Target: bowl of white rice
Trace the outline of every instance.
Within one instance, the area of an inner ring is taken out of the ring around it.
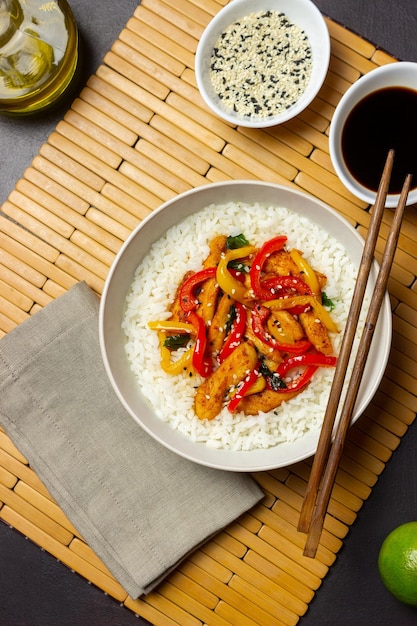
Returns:
[[[196,381],[185,375],[173,376],[162,370],[157,333],[147,325],[151,321],[168,319],[177,288],[186,272],[199,270],[208,253],[210,241],[219,234],[236,236],[242,233],[257,248],[276,235],[285,235],[290,246],[302,251],[309,264],[327,277],[326,294],[335,307],[331,313],[340,330],[332,339],[336,355],[340,347],[363,249],[363,240],[356,229],[330,207],[303,192],[277,184],[254,181],[226,181],[193,189],[173,198],[154,211],[134,230],[117,255],[107,277],[100,305],[99,326],[100,343],[105,369],[116,394],[129,415],[151,436],[167,448],[192,461],[210,467],[232,471],[253,472],[291,465],[315,453],[335,368],[319,368],[310,384],[295,397],[281,404],[276,410],[252,416],[223,410],[213,419],[200,419],[195,412]],[[384,374],[391,346],[391,309],[388,293],[384,299],[352,418],[356,421],[372,399]],[[378,267],[374,262],[360,320],[363,325]]]
[[[220,10],[210,22],[201,37],[196,51],[195,64],[196,82],[203,100],[216,115],[234,125],[261,128],[282,124],[300,113],[317,95],[327,74],[330,57],[330,37],[323,15],[311,0],[233,0]]]

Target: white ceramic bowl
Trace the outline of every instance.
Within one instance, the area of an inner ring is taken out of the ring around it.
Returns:
[[[211,110],[221,118],[233,124],[256,128],[269,127],[283,123],[297,115],[310,104],[320,89],[327,74],[330,57],[330,40],[328,30],[323,16],[311,0],[231,0],[211,21],[205,30],[198,44],[195,61],[195,69],[197,85],[204,100]],[[253,116],[242,117],[224,106],[212,86],[209,75],[210,61],[215,44],[218,38],[228,26],[243,16],[265,10],[270,10],[284,13],[292,23],[298,25],[308,36],[312,50],[313,61],[311,78],[304,92],[297,102],[284,112],[276,116],[264,118]]]
[[[407,62],[396,62],[374,69],[356,81],[344,94],[337,106],[331,122],[329,137],[329,145],[330,155],[334,169],[346,188],[359,198],[370,204],[375,203],[376,193],[359,183],[348,169],[342,150],[342,135],[345,123],[353,108],[362,100],[370,94],[381,89],[392,87],[402,87],[417,91],[417,63]],[[388,194],[386,206],[392,208],[398,204],[400,194]],[[409,194],[407,204],[411,205],[417,202],[417,188],[413,188]],[[381,133],[385,132],[382,126]]]
[[[241,451],[237,452],[210,448],[205,443],[196,443],[157,417],[147,400],[142,396],[137,380],[131,370],[125,351],[125,337],[121,326],[124,313],[126,296],[130,288],[136,268],[154,242],[176,223],[211,204],[222,204],[232,201],[257,202],[286,207],[290,210],[305,216],[325,229],[345,246],[354,262],[359,265],[363,248],[363,240],[352,226],[328,206],[305,194],[276,184],[253,181],[231,181],[203,186],[174,197],[152,213],[137,227],[122,247],[109,271],[100,305],[99,330],[102,355],[107,373],[116,393],[126,410],[143,429],[163,445],[182,456],[203,465],[231,471],[260,471],[289,465],[314,454],[318,443],[319,431],[312,432],[291,443],[283,443],[265,450]],[[389,299],[387,294],[382,307],[364,376],[355,407],[354,416],[355,421],[371,400],[382,378],[388,358],[391,342],[391,312]],[[376,280],[376,265],[371,273],[371,282]]]

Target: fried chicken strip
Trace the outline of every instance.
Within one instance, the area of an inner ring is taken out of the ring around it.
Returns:
[[[214,419],[222,409],[224,398],[229,388],[239,383],[247,374],[247,373],[255,368],[258,362],[258,356],[254,346],[247,342],[243,342],[223,361],[215,372],[205,379],[197,390],[195,401],[195,412],[200,419]]]
[[[247,415],[257,415],[261,412],[267,413],[268,412],[275,409],[283,403],[295,397],[300,391],[280,393],[267,388],[262,391],[262,392],[244,397],[239,404],[238,410],[243,412]]]
[[[318,319],[313,311],[309,311],[300,314],[299,319],[302,326],[308,339],[318,352],[328,355],[333,354],[333,347],[326,328],[322,322]]]

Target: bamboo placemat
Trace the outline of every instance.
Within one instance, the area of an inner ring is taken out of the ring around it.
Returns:
[[[111,263],[123,241],[143,217],[173,195],[196,186],[227,179],[259,179],[293,185],[332,205],[365,235],[369,220],[368,207],[349,193],[337,179],[329,160],[327,132],[334,109],[342,94],[361,74],[395,59],[328,19],[333,46],[329,74],[316,100],[298,118],[282,126],[264,131],[233,128],[214,117],[204,106],[196,88],[193,66],[197,42],[206,24],[227,0],[177,0],[174,9],[167,0],[143,0],[97,71],[40,151],[1,209],[0,222],[0,337],[83,278],[99,294]],[[295,530],[311,461],[254,476],[267,494],[264,502],[194,553],[151,595],[136,601],[130,598],[71,525],[7,435],[0,428],[0,517],[81,575],[139,615],[158,625],[290,625],[298,622],[335,559],[345,537],[358,512],[416,414],[417,342],[416,310],[417,306],[417,213],[407,212],[389,285],[393,311],[393,348],[384,378],[368,410],[351,429],[326,520],[320,548],[314,560],[302,556],[305,537]],[[386,238],[391,214],[386,212],[381,236]]]

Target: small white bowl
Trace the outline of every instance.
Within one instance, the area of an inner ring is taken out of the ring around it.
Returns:
[[[375,201],[376,193],[362,184],[353,176],[346,163],[342,149],[342,137],[345,124],[354,107],[367,96],[379,90],[392,87],[406,88],[417,92],[417,63],[407,62],[395,62],[372,70],[357,81],[346,91],[337,106],[331,122],[329,137],[329,147],[331,160],[336,173],[347,189],[360,199],[372,205]],[[388,194],[386,206],[392,208],[397,206],[401,194]],[[407,204],[411,205],[417,202],[417,188],[413,188],[409,194]],[[385,129],[381,126],[381,135]],[[383,163],[380,171],[382,176]],[[362,141],[366,141],[365,134]]]
[[[169,228],[211,204],[222,204],[230,202],[257,203],[287,208],[301,216],[305,216],[325,230],[342,244],[358,268],[363,250],[363,240],[357,231],[342,217],[327,205],[304,193],[276,184],[257,181],[228,181],[201,186],[174,197],[149,215],[132,233],[116,256],[107,278],[100,305],[99,326],[100,345],[107,375],[121,403],[139,426],[160,443],[181,456],[200,464],[219,469],[242,472],[262,471],[290,465],[315,454],[319,436],[319,430],[310,431],[292,442],[279,443],[271,448],[240,451],[216,449],[187,437],[157,416],[152,406],[142,393],[136,376],[132,371],[125,348],[126,338],[122,326],[126,305],[126,297],[130,290],[136,268],[148,253],[153,243],[165,234]],[[385,369],[391,347],[391,312],[389,296],[386,294],[375,332],[363,378],[355,405],[353,421],[357,420],[371,400],[379,385]],[[370,276],[370,287],[376,283],[377,267],[375,263]]]
[[[204,100],[211,110],[221,118],[235,125],[257,128],[269,127],[283,123],[294,117],[307,107],[317,94],[321,87],[327,74],[330,57],[330,39],[328,30],[323,16],[311,0],[233,0],[222,9],[211,21],[205,30],[198,44],[195,61],[195,69],[197,85]],[[240,116],[224,105],[214,89],[209,76],[211,59],[214,47],[219,37],[227,27],[242,17],[267,10],[284,13],[291,22],[301,28],[308,37],[312,52],[312,71],[310,79],[306,88],[299,99],[289,108],[280,114],[271,117],[249,116]]]

